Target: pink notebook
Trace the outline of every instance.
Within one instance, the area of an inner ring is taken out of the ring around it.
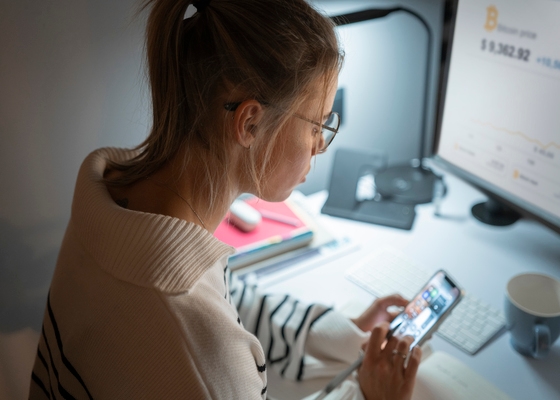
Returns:
[[[297,226],[269,219],[263,217],[261,222],[252,232],[244,232],[229,223],[227,217],[223,220],[214,233],[216,238],[236,248],[237,252],[229,258],[229,263],[232,268],[244,266],[298,247],[304,246],[312,240],[313,234],[312,230],[301,217],[301,213],[290,201],[272,203],[256,198],[252,198],[246,202],[259,211],[267,211],[281,215],[297,222]]]

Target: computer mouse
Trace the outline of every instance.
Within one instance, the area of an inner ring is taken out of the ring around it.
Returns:
[[[253,230],[261,223],[262,217],[258,210],[257,210],[243,200],[237,199],[230,205],[229,214],[229,222],[235,226],[239,229],[244,232],[249,232]]]

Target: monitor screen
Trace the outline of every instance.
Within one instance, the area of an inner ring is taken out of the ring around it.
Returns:
[[[560,233],[560,22],[560,2],[551,0],[455,0],[452,7],[453,13],[444,76],[442,83],[435,159],[460,177],[474,184],[491,197],[521,213],[536,218]]]

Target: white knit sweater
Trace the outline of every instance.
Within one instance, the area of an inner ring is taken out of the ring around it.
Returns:
[[[356,359],[361,344],[369,337],[346,318],[321,305],[305,305],[288,296],[262,296],[254,286],[246,285],[229,272],[226,259],[234,250],[197,225],[172,217],[126,210],[113,202],[102,180],[108,159],[125,160],[134,153],[118,149],[100,149],[88,156],[81,167],[77,181],[70,220],[60,252],[50,291],[30,389],[30,398],[161,399],[261,399],[266,397],[267,386],[266,369],[272,366],[286,378],[298,380],[331,375]],[[343,389],[331,397],[361,397],[358,389],[356,394]]]

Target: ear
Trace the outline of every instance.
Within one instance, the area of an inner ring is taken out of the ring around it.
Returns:
[[[236,110],[233,118],[234,136],[236,141],[242,146],[246,148],[249,148],[255,140],[254,132],[256,127],[261,120],[264,112],[262,105],[257,100],[246,100],[239,105]]]

